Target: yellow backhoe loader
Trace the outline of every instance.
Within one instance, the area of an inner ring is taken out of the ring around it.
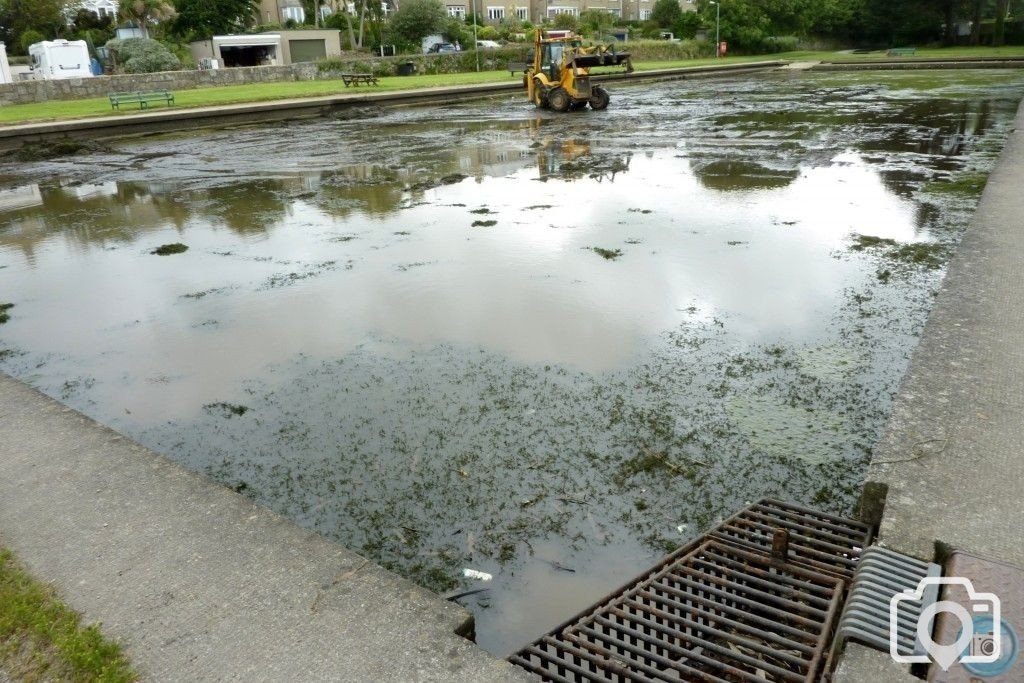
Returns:
[[[609,104],[609,93],[601,86],[591,84],[590,69],[599,66],[616,66],[625,65],[627,73],[633,71],[629,52],[616,52],[613,46],[600,46],[584,47],[581,38],[570,31],[542,31],[537,29],[532,59],[528,65],[525,80],[529,99],[537,106],[561,112],[584,108],[588,103],[593,110],[604,110]]]

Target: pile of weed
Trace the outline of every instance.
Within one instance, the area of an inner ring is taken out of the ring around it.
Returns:
[[[850,250],[857,251],[877,250],[885,258],[896,263],[922,267],[929,269],[937,269],[944,265],[949,255],[949,247],[943,243],[925,242],[917,242],[901,244],[891,239],[865,235],[855,235]],[[879,279],[884,282],[888,281],[891,276],[891,271],[880,271]]]
[[[181,243],[170,243],[158,247],[150,252],[150,254],[163,256],[183,253],[188,250],[188,246]]]
[[[228,418],[235,416],[241,417],[250,410],[249,407],[238,404],[232,404],[225,402],[218,402],[207,404],[202,407],[212,413],[219,413]]]
[[[930,193],[969,197],[978,197],[983,193],[989,174],[985,172],[970,172],[945,180],[932,181],[923,188],[924,192]]]
[[[606,260],[615,260],[623,255],[623,251],[620,249],[608,249],[600,247],[593,247],[592,250]]]
[[[5,303],[0,305],[0,324],[8,322],[10,318],[8,311],[15,306],[13,303]]]

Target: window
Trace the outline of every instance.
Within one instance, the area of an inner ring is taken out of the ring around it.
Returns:
[[[652,15],[652,9],[640,9],[639,14],[639,18],[643,21],[650,20]]]
[[[301,24],[305,22],[305,12],[303,7],[285,7],[281,9],[283,21],[291,20]]]
[[[521,21],[527,21],[529,17],[529,7],[518,7],[515,9],[516,17]]]
[[[381,11],[384,18],[388,18],[392,10],[391,9],[387,2],[381,2]]]
[[[463,5],[447,5],[447,13],[449,17],[460,19],[465,19],[466,15],[466,7]]]
[[[548,17],[554,17],[560,14],[565,14],[575,16],[579,16],[579,7],[559,6],[548,6]]]
[[[499,7],[487,6],[487,13],[488,19],[495,20],[500,20],[504,19],[505,15],[505,7]]]
[[[356,11],[355,2],[348,2],[346,7],[347,11],[350,15],[355,15]]]

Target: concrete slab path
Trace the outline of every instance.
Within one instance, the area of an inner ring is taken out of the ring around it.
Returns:
[[[1024,567],[1024,314],[1024,104],[1005,150],[989,180],[979,207],[950,267],[899,393],[884,436],[876,448],[868,479],[890,487],[879,537],[889,548],[932,561],[937,543]]]
[[[868,491],[888,487],[878,541],[891,548],[923,560],[943,562],[943,553],[955,548],[1024,568],[1024,191],[1024,108],[1022,104],[1010,138],[948,272],[897,397],[887,428],[873,455]],[[901,683],[911,680],[907,667],[896,664],[888,655],[853,644],[842,657],[835,678],[836,683]]]
[[[0,375],[0,543],[10,548],[37,578],[54,584],[67,603],[122,644],[145,681],[533,681],[525,672],[493,657],[457,634],[471,629],[471,617],[465,610],[384,570],[352,552],[294,524],[132,442],[97,423],[5,375]]]

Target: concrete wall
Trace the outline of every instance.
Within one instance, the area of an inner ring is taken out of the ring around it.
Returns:
[[[239,85],[266,82],[301,81],[316,80],[319,74],[316,64],[306,63],[289,66],[256,67],[199,71],[183,71],[109,76],[51,81],[33,80],[0,85],[0,106],[57,100],[65,100],[104,97],[114,92],[146,90],[165,90],[177,91],[212,86]]]

